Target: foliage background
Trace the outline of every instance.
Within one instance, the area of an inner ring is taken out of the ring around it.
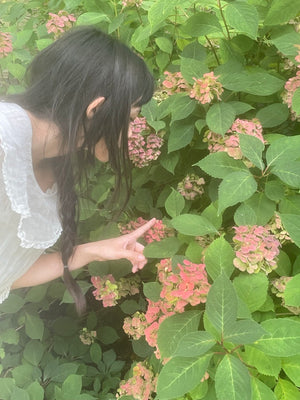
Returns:
[[[83,319],[77,318],[70,298],[60,280],[42,286],[13,292],[1,306],[0,325],[0,398],[4,400],[23,400],[114,399],[122,378],[130,379],[133,364],[145,360],[148,368],[158,377],[157,392],[141,399],[197,399],[290,400],[299,399],[300,337],[299,307],[300,239],[300,168],[299,148],[300,83],[291,90],[290,108],[283,100],[285,82],[296,76],[299,35],[299,2],[295,0],[200,0],[145,0],[141,3],[102,0],[26,1],[0,1],[0,30],[11,34],[13,51],[0,59],[1,93],[10,93],[22,90],[26,66],[35,54],[53,41],[55,35],[46,31],[50,12],[57,14],[61,9],[77,18],[75,25],[94,24],[127,43],[144,58],[157,81],[158,91],[154,99],[141,110],[148,123],[164,140],[160,157],[148,166],[133,169],[133,190],[129,206],[118,222],[124,224],[141,216],[147,219],[154,216],[174,230],[176,236],[146,245],[149,264],[139,274],[143,283],[140,293],[121,301],[114,307],[105,307],[92,296],[91,276],[113,275],[116,279],[131,276],[130,266],[125,262],[93,263],[76,275],[87,296],[90,310]],[[160,326],[158,340],[160,353],[169,361],[163,365],[143,338],[131,341],[122,330],[124,318],[148,307],[145,298],[155,301],[159,293],[156,263],[170,257],[174,265],[187,259],[194,263],[205,263],[211,288],[206,304],[187,307],[186,311],[166,319]],[[234,268],[235,249],[233,226],[265,226],[274,222],[275,211],[281,218],[281,245],[276,268],[268,274],[261,270],[253,275]],[[89,184],[82,196],[79,234],[83,241],[112,237],[120,233],[109,207],[114,178],[108,167],[99,163],[89,174]],[[212,70],[225,88],[220,101],[202,104],[189,96],[188,90],[166,96],[162,86],[165,71],[180,72],[188,85]],[[209,153],[205,138],[208,130],[224,136],[237,117],[246,121],[257,117],[263,127],[264,143],[250,135],[239,135],[242,160],[231,159],[226,152]],[[191,172],[205,178],[204,194],[194,200],[187,200],[177,191],[177,184]],[[272,281],[280,277],[293,277],[280,293],[274,293]],[[86,345],[79,339],[84,330],[96,332],[96,338]],[[282,240],[282,231],[286,231],[293,241]],[[202,381],[207,371],[210,378]]]

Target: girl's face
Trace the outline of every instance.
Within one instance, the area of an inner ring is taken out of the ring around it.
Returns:
[[[107,148],[105,142],[104,138],[101,138],[95,147],[95,155],[98,160],[102,162],[108,162],[109,160],[109,156]],[[141,108],[134,105],[131,109],[130,116],[130,120],[132,121],[137,117],[139,113]],[[128,131],[128,137],[131,137],[132,134],[131,129],[129,124]],[[121,137],[121,133],[120,135],[119,141],[119,145],[120,147]]]

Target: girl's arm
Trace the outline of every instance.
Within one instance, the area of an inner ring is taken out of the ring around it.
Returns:
[[[147,261],[143,253],[144,246],[137,242],[137,239],[155,224],[156,220],[153,219],[131,233],[119,237],[85,244],[78,245],[75,249],[73,256],[69,260],[69,267],[71,271],[78,269],[93,261],[97,261],[114,260],[126,258],[133,264],[132,271],[135,272],[143,267]],[[60,253],[42,254],[25,274],[15,281],[12,286],[13,289],[38,285],[55,279],[63,275],[63,265]]]

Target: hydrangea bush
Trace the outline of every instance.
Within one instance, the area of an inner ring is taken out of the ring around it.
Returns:
[[[266,0],[148,0],[128,1],[90,0],[34,1],[8,0],[0,3],[0,88],[2,94],[22,91],[26,66],[35,54],[73,26],[93,24],[124,41],[145,60],[156,80],[156,93],[130,126],[129,153],[133,169],[133,190],[128,206],[123,214],[115,219],[119,206],[111,209],[114,175],[107,165],[99,163],[88,174],[90,184],[81,196],[79,234],[82,241],[104,239],[131,231],[155,216],[158,222],[141,238],[149,264],[137,272],[127,261],[92,263],[75,275],[88,300],[88,312],[82,319],[77,317],[70,297],[60,279],[38,287],[14,291],[0,307],[0,397],[4,400],[24,399],[29,400],[110,399],[139,400],[299,400],[300,330],[300,134],[300,22],[298,1]]]

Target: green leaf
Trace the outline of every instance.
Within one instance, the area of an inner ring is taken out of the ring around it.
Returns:
[[[43,335],[44,331],[44,324],[42,320],[37,316],[30,314],[26,313],[25,316],[26,316],[25,323],[25,331],[27,335],[28,336],[32,339],[37,339],[42,340]]]
[[[215,387],[218,400],[226,400],[230,399],[239,400],[251,400],[252,392],[250,376],[247,368],[243,365],[241,361],[231,355],[225,355],[220,363],[217,368],[215,378]]]
[[[254,68],[250,70],[245,70],[241,72],[234,72],[230,74],[226,74],[220,77],[219,79],[225,88],[237,92],[243,92],[255,95],[262,96],[267,96],[282,90],[284,83],[284,81],[266,72],[263,72],[259,69]]]
[[[211,356],[212,355],[194,358],[176,357],[171,359],[162,369],[159,375],[157,383],[157,394],[160,399],[171,399],[178,398],[196,387],[204,375],[207,369]]]
[[[271,172],[280,178],[283,182],[292,187],[296,188],[300,188],[300,161],[290,161],[287,165],[286,161],[281,164],[276,164],[271,170]]]
[[[153,27],[157,25],[166,20],[169,16],[169,15],[175,11],[175,7],[180,4],[181,0],[156,0],[152,5],[148,11],[148,19],[151,27]]]
[[[262,141],[258,138],[257,137],[245,134],[239,134],[239,141],[241,150],[244,156],[249,159],[252,163],[260,169],[263,170],[264,168],[264,164],[262,160],[262,153],[265,147]]]
[[[278,0],[273,0],[265,19],[264,24],[267,25],[277,25],[285,23],[297,16],[300,10],[300,5],[298,0],[284,0],[286,1]]]
[[[104,345],[108,345],[116,342],[120,338],[116,331],[113,327],[109,326],[103,326],[98,330],[98,335],[100,340]],[[127,309],[126,308],[126,304],[128,306],[129,303],[129,309],[132,308],[132,303],[134,303],[133,313],[138,310],[137,309],[136,307],[137,303],[133,300],[125,300],[122,304],[123,307],[122,310],[124,313],[123,308]]]
[[[97,343],[92,343],[92,344],[90,348],[90,356],[93,362],[98,365],[102,358],[102,350],[99,344]]]
[[[179,341],[187,334],[193,332],[197,330],[199,325],[201,314],[199,311],[187,311],[181,314],[176,314],[167,318],[161,323],[159,327],[157,341],[158,347],[163,358],[172,356],[177,348]]]
[[[260,271],[259,273],[250,275],[246,273],[240,275],[234,278],[233,283],[238,296],[243,300],[248,307],[251,313],[257,310],[263,305],[266,300],[267,296],[268,284],[268,280],[265,274]]]
[[[283,34],[282,33],[275,37],[271,37],[271,43],[272,43],[276,46],[278,50],[286,56],[291,56],[294,58],[297,54],[297,48],[294,46],[300,44],[300,40],[299,33],[295,31],[293,26],[291,31],[287,33]]]
[[[199,12],[188,19],[185,24],[181,26],[181,30],[185,33],[193,37],[204,36],[213,33],[222,32],[222,28],[217,17],[213,14],[211,14],[204,12]]]
[[[170,135],[168,141],[168,153],[178,150],[190,144],[193,138],[194,132],[194,125],[192,124],[188,124],[185,122],[179,121],[174,122],[170,127]]]
[[[266,385],[258,379],[254,377],[251,378],[252,390],[252,395],[251,400],[277,400],[277,399],[273,391]]]
[[[174,356],[193,357],[202,356],[216,344],[215,338],[209,333],[205,331],[199,331],[195,332],[188,333],[182,337],[178,344],[177,350],[175,352]]]
[[[293,214],[300,215],[300,196],[298,195],[296,195],[292,194],[294,195],[289,195],[283,198],[281,202],[279,204],[279,211],[283,214]]]
[[[62,385],[62,391],[64,394],[65,395],[71,398],[73,396],[80,394],[82,386],[82,377],[79,375],[71,374],[73,375],[68,376]]]
[[[34,382],[32,382],[26,389],[27,393],[29,394],[30,400],[44,400],[44,390],[42,386],[36,381]]]
[[[260,193],[255,193],[251,198],[245,201],[245,204],[250,207],[254,211],[256,218],[255,222],[252,224],[263,226],[267,224],[273,216],[276,208],[276,204],[272,201],[267,198],[263,192],[258,192]]]
[[[180,70],[184,79],[185,79],[188,83],[193,84],[194,82],[193,78],[202,78],[205,73],[209,72],[209,70],[207,66],[204,61],[202,61],[195,59],[189,58],[185,58],[181,58]]]
[[[173,49],[173,45],[171,40],[169,38],[165,37],[158,37],[154,39],[158,47],[163,51],[169,54],[171,54]]]
[[[2,378],[1,376],[0,381],[0,391],[1,395],[3,398],[3,400],[10,400],[12,391],[15,386],[15,382],[14,379],[10,378]]]
[[[259,16],[255,6],[241,1],[234,1],[236,2],[229,3],[225,9],[225,16],[227,23],[239,32],[245,34],[251,38],[256,39],[258,32]]]
[[[223,179],[228,175],[234,172],[243,171],[247,171],[247,168],[243,162],[239,160],[236,160],[231,157],[225,152],[215,152],[217,153],[212,153],[202,159],[195,164],[194,165],[199,167],[205,172],[212,177],[217,178]]]
[[[289,318],[284,318],[282,319],[270,319],[262,322],[261,324],[267,333],[267,334],[258,340],[253,346],[269,355],[273,356],[282,357],[287,357],[296,355],[300,353],[300,322],[294,320]]]
[[[220,103],[213,104],[209,109],[206,115],[206,121],[208,126],[210,130],[218,134],[224,135],[229,129],[232,125],[234,121],[236,115],[235,110],[230,104],[222,102],[218,102]]]
[[[296,136],[288,137],[283,137],[276,140],[271,144],[266,153],[266,158],[268,167],[275,165],[280,165],[280,166],[284,165],[288,166],[290,162],[298,159],[299,157],[300,139],[300,135]]]
[[[64,363],[60,365],[59,365],[51,375],[51,380],[55,382],[61,383],[69,376],[76,373],[78,369],[79,365],[74,363]]]
[[[43,356],[45,350],[44,346],[40,341],[36,340],[30,340],[26,345],[24,349],[23,355],[26,360],[32,364],[36,366],[39,365],[40,362]]]
[[[144,252],[145,257],[154,258],[167,258],[171,257],[175,254],[176,254],[182,244],[176,237],[170,237],[162,240],[158,242],[153,242],[149,244],[145,247]]]
[[[17,312],[24,306],[25,302],[25,300],[21,297],[17,295],[14,293],[10,293],[8,298],[1,304],[0,305],[0,312],[6,313],[13,314]]]
[[[33,381],[33,377],[36,371],[34,367],[28,364],[22,364],[24,365],[19,365],[12,370],[12,375],[15,380],[16,385],[20,387],[24,387],[29,384]]]
[[[234,288],[231,282],[223,272],[214,282],[211,287],[207,297],[206,308],[206,315],[209,320],[217,330],[219,333],[223,333],[225,330],[229,331],[233,325],[234,326],[237,316],[238,302],[236,293]]]
[[[18,387],[14,387],[14,388],[11,395],[10,400],[30,400],[29,394],[25,390]]]
[[[236,344],[249,344],[254,342],[263,336],[265,332],[260,325],[256,322],[252,320],[240,320],[236,321],[234,325],[230,327],[230,331],[225,330],[224,335],[224,341],[229,342]]]
[[[179,232],[185,235],[196,236],[201,236],[212,233],[217,233],[216,228],[212,225],[210,221],[203,217],[199,215],[189,214],[183,214],[172,219],[172,224],[175,229]]]
[[[157,302],[159,299],[160,301],[160,295],[162,288],[161,284],[157,282],[149,282],[147,283],[143,283],[143,292],[145,296],[145,297],[154,302]]]
[[[173,95],[174,101],[172,101],[171,106],[171,114],[172,116],[171,125],[172,123],[171,130],[175,127],[173,125],[177,126],[177,130],[178,129],[182,128],[182,125],[178,123],[174,125],[174,121],[176,121],[184,119],[188,117],[192,114],[194,110],[196,105],[195,101],[188,96],[184,96],[180,95],[179,96]]]
[[[280,358],[270,356],[259,350],[251,346],[245,346],[245,351],[242,356],[244,361],[249,365],[253,366],[257,369],[259,373],[268,376],[273,376],[277,378],[281,369],[281,362]]]
[[[252,208],[251,206],[250,206],[244,202],[237,208],[234,214],[234,221],[237,226],[250,225],[256,225],[257,217],[255,212]]]
[[[179,161],[180,157],[179,153],[177,153],[173,152],[166,155],[164,155],[159,158],[159,161],[163,168],[164,168],[168,171],[174,175],[174,172],[177,165]]]
[[[111,22],[107,15],[103,13],[91,12],[87,12],[82,14],[78,17],[76,24],[79,25],[95,25],[99,23],[104,21],[107,22]]]
[[[39,51],[41,51],[45,48],[52,44],[53,42],[53,40],[49,38],[44,38],[46,39],[42,39],[36,40],[36,46]]]
[[[290,306],[299,307],[300,305],[300,274],[296,274],[286,285],[286,287],[283,296],[286,305]]]
[[[300,396],[299,389],[289,381],[283,379],[279,379],[274,391],[277,400],[300,400]]]
[[[224,236],[216,239],[206,248],[205,254],[205,263],[207,272],[213,281],[220,275],[223,270],[227,276],[230,277],[234,269],[233,262],[235,255],[234,251],[230,244],[225,240]]]
[[[257,189],[257,184],[254,178],[250,172],[246,171],[241,171],[237,172],[234,172],[226,176],[219,186],[219,214],[228,207],[234,205],[238,203],[246,200],[254,194]]]
[[[269,105],[261,109],[257,112],[256,117],[260,122],[264,129],[265,128],[269,128],[277,126],[281,124],[287,120],[289,116],[289,112],[288,108],[286,104],[276,103]]]
[[[265,185],[265,194],[269,199],[277,202],[281,200],[285,197],[285,189],[283,183],[278,180],[270,180],[272,181],[267,181]]]
[[[215,227],[216,229],[220,229],[222,225],[222,216],[218,214],[217,201],[216,203],[212,203],[207,207],[204,209],[201,215],[203,217],[210,221]]]
[[[282,368],[286,374],[296,386],[300,387],[300,356],[299,354],[294,356],[282,359]]]
[[[249,104],[243,102],[237,101],[231,101],[226,103],[230,105],[235,109],[235,114],[238,115],[243,114],[250,110],[254,109],[254,107]]]
[[[300,114],[300,88],[299,88],[297,89],[296,89],[293,95],[292,100],[292,109],[298,117]]]
[[[280,214],[280,217],[284,228],[288,233],[291,238],[299,248],[300,246],[300,215],[288,214]]]

